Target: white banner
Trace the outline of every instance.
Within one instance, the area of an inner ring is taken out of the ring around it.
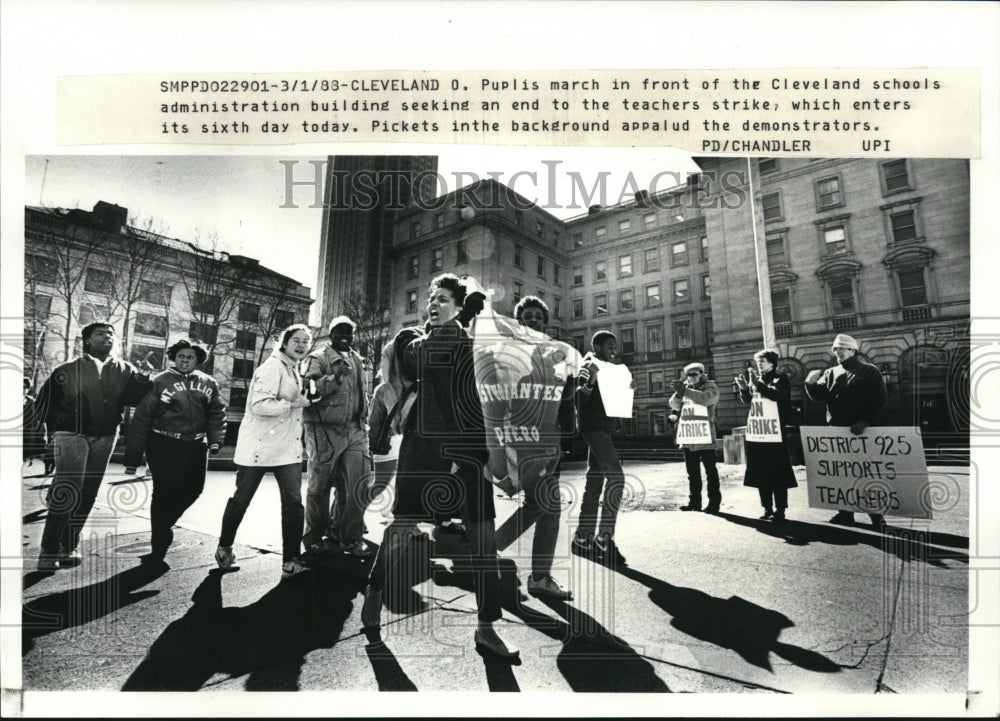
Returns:
[[[781,426],[777,403],[772,400],[763,397],[755,392],[751,399],[750,408],[747,420],[745,440],[749,442],[770,443],[782,443]]]
[[[712,444],[711,429],[707,406],[696,403],[684,396],[677,427],[676,442],[678,446],[686,446]]]
[[[803,426],[801,430],[806,466],[810,507],[928,519],[932,517],[927,467],[919,428],[912,427],[870,427],[863,435],[854,435],[847,427]]]

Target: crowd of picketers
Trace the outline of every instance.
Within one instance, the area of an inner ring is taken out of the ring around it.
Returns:
[[[467,329],[484,307],[485,296],[451,273],[434,278],[428,290],[425,326],[401,329],[383,349],[379,384],[370,395],[366,392],[364,359],[353,349],[355,321],[342,315],[327,324],[329,339],[315,346],[310,328],[298,323],[282,331],[271,354],[254,372],[235,449],[235,488],[223,511],[215,561],[221,569],[235,567],[234,545],[241,522],[265,474],[274,474],[280,494],[283,580],[300,575],[326,554],[368,557],[375,551],[365,540],[364,512],[378,495],[392,488],[392,517],[373,561],[361,615],[366,630],[379,632],[384,593],[400,575],[409,542],[431,526],[436,534],[456,534],[468,541],[478,609],[475,645],[502,658],[515,658],[518,652],[493,628],[500,615],[498,551],[514,541],[496,534],[494,498],[498,489],[525,494],[521,523],[512,533],[535,523],[528,593],[567,600],[572,594],[551,576],[561,515],[558,462],[541,477],[515,486],[509,476],[497,478],[490,466],[486,423],[476,381],[473,340]],[[169,369],[151,377],[115,355],[115,330],[110,323],[93,323],[83,328],[83,355],[55,368],[35,399],[25,389],[25,456],[39,456],[54,470],[37,569],[50,572],[80,564],[79,540],[117,441],[125,406],[135,407],[125,441],[124,471],[133,475],[144,459],[152,479],[151,550],[141,562],[164,567],[176,523],[203,491],[209,454],[217,454],[225,441],[228,414],[214,377],[198,369],[208,357],[204,346],[184,338],[168,347]],[[591,349],[562,388],[556,435],[581,434],[589,449],[584,491],[570,551],[613,567],[627,564],[615,541],[615,528],[626,479],[611,438],[619,422],[604,411],[599,369],[619,362],[617,338],[607,330],[592,337]],[[880,372],[857,358],[857,341],[840,334],[832,345],[838,366],[809,376],[805,388],[812,398],[827,402],[830,423],[861,433],[886,402]],[[692,363],[674,384],[669,406],[679,412],[685,397],[709,409],[711,441],[684,448],[691,495],[682,510],[718,513],[721,499],[716,461],[714,414],[720,391],[701,363]],[[759,489],[764,519],[784,520],[788,488],[796,485],[786,443],[746,443],[746,484]],[[777,354],[764,350],[756,355],[757,370],[734,380],[743,402],[756,395],[776,401],[784,430],[790,423],[789,381],[776,368]],[[536,335],[545,333],[550,313],[543,300],[529,295],[516,304],[515,320]],[[305,503],[302,498],[303,451],[308,462]],[[706,471],[707,505],[703,505],[701,467]],[[853,523],[853,514],[838,514],[834,522]]]

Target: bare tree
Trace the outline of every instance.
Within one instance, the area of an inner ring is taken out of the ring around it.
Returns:
[[[132,317],[136,304],[148,293],[148,280],[152,278],[157,270],[162,270],[167,253],[162,243],[164,225],[149,218],[139,221],[133,219],[123,233],[115,238],[113,250],[109,249],[107,259],[111,282],[110,286],[116,302],[123,313],[121,344],[124,354],[128,353]]]
[[[368,364],[369,380],[374,387],[375,377],[380,367],[382,350],[383,345],[388,341],[390,328],[389,324],[390,308],[386,305],[382,305],[358,290],[353,290],[341,299],[342,313],[358,324],[355,333],[355,345]]]

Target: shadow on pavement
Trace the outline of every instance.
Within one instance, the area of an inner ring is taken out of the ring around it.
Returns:
[[[385,644],[380,641],[376,641],[366,644],[365,650],[370,662],[380,691],[395,692],[410,692],[419,690],[406,674],[394,655]]]
[[[750,518],[728,513],[718,513],[718,517],[734,524],[752,528],[764,534],[783,539],[789,544],[804,546],[814,542],[843,546],[864,545],[892,554],[905,561],[923,561],[934,566],[946,566],[943,561],[948,559],[968,564],[968,554],[944,549],[932,544],[968,548],[968,538],[941,533],[935,534],[921,529],[907,529],[891,526],[885,534],[867,533],[848,527],[791,520],[780,522]]]
[[[22,656],[33,648],[35,639],[51,633],[85,625],[127,606],[159,594],[158,590],[136,591],[166,573],[166,568],[140,565],[118,573],[103,581],[78,588],[73,588],[33,599],[22,606]],[[25,575],[25,588],[43,578],[51,572],[35,572]]]
[[[32,512],[22,517],[22,525],[28,525],[45,519],[46,517],[47,509],[43,508]]]
[[[778,641],[781,631],[796,625],[781,612],[759,606],[735,595],[726,599],[718,598],[696,589],[675,586],[659,579],[630,568],[619,569],[620,574],[649,588],[649,596],[653,603],[672,616],[671,625],[689,636],[736,652],[747,662],[772,672],[770,657],[772,653],[806,670],[827,673],[840,672],[841,666],[819,653]]]
[[[307,653],[315,649],[332,647],[340,638],[345,620],[350,616],[353,601],[364,586],[361,580],[337,574],[314,572],[278,584],[255,602],[243,607],[223,607],[222,583],[225,572],[213,568],[192,595],[193,604],[185,615],[171,623],[151,646],[147,655],[122,686],[124,691],[197,691],[218,673],[234,677],[248,675],[247,690],[298,690],[300,671]]]

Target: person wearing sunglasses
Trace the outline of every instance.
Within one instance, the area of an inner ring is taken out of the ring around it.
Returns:
[[[706,407],[711,437],[711,443],[684,445],[684,455],[689,484],[689,503],[679,509],[683,511],[702,511],[702,488],[701,465],[705,468],[708,504],[704,509],[705,513],[714,514],[719,513],[721,502],[721,495],[718,471],[716,465],[716,443],[715,413],[720,394],[716,382],[708,378],[703,364],[695,362],[687,365],[684,369],[684,380],[675,380],[672,385],[674,392],[669,400],[670,407],[680,413],[685,398],[696,404]]]

